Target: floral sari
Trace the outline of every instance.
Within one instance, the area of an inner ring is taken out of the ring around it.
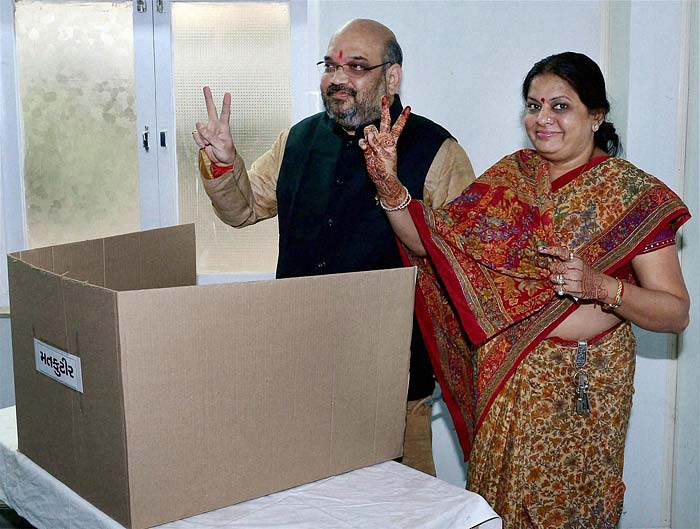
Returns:
[[[566,246],[595,269],[634,283],[630,261],[661,233],[673,234],[690,216],[684,204],[666,185],[620,158],[600,157],[550,183],[547,162],[531,150],[522,150],[504,158],[489,169],[444,209],[431,210],[415,200],[408,206],[429,257],[423,259],[404,253],[405,263],[419,266],[416,314],[467,461],[482,426],[490,420],[502,420],[490,416],[490,409],[524,361],[556,326],[576,308],[571,298],[554,296],[545,258],[538,253],[538,246]]]

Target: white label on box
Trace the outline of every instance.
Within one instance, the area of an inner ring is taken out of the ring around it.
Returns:
[[[35,338],[34,340],[35,360],[36,370],[52,379],[65,385],[78,392],[83,393],[81,362],[80,357],[75,356],[47,344]]]

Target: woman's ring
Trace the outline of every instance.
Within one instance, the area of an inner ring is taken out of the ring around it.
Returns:
[[[574,253],[575,252],[571,251],[569,253],[569,260],[573,260],[574,258]]]
[[[557,291],[557,295],[560,296],[564,296],[564,291],[562,287],[560,286]]]
[[[560,285],[564,285],[565,284],[565,280],[563,276],[563,274],[558,274],[555,276],[555,280],[556,284]]]
[[[192,135],[200,133],[196,130],[193,130],[192,133]]]

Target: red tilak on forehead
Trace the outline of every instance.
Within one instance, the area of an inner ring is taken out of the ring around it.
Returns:
[[[338,56],[339,56],[339,60],[342,60],[343,56],[343,52],[344,51],[340,50]]]
[[[541,98],[540,100],[542,104],[543,103],[545,102],[545,98]]]

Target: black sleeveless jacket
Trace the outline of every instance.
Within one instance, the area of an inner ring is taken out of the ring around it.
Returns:
[[[279,256],[276,276],[280,278],[395,268],[402,266],[395,237],[384,212],[375,198],[376,190],[367,173],[363,153],[358,145],[363,126],[354,137],[347,134],[323,112],[305,119],[291,128],[286,144],[277,186],[279,234]],[[398,176],[414,198],[421,199],[426,175],[441,144],[451,136],[444,128],[423,117],[411,114],[398,141]],[[432,374],[423,345],[415,343],[420,337],[415,324],[409,397],[421,398],[431,393],[433,387]],[[396,96],[391,108],[392,123],[397,119],[402,109],[400,99]],[[419,372],[427,372],[422,381]],[[413,365],[418,360],[423,365]]]

